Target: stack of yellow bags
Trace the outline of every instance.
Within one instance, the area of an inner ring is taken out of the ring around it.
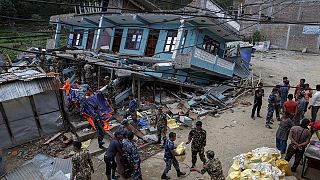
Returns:
[[[273,148],[268,148],[264,147],[262,148],[258,148],[250,152],[236,156],[232,165],[229,170],[227,180],[253,180],[257,179],[268,180],[284,180],[285,175],[289,176],[291,173],[289,167],[288,162],[280,158],[280,152]]]

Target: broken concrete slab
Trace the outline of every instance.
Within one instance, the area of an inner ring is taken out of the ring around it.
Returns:
[[[86,120],[85,121],[75,122],[70,122],[71,127],[73,131],[73,132],[77,132],[76,131],[84,129],[90,126],[89,122]]]
[[[96,131],[89,129],[82,129],[84,130],[80,130],[76,131],[76,136],[79,141],[86,141],[86,140],[94,138],[96,134]]]

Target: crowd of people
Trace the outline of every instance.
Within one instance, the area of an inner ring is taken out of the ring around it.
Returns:
[[[316,85],[316,92],[314,93],[308,84],[305,84],[305,80],[301,79],[299,84],[295,88],[294,94],[289,94],[290,90],[290,84],[288,78],[284,76],[283,82],[273,88],[268,98],[268,106],[265,127],[271,129],[275,121],[273,117],[274,112],[277,121],[279,121],[279,126],[276,133],[276,147],[288,162],[295,155],[295,160],[291,170],[295,172],[303,156],[305,149],[310,142],[311,135],[316,130],[320,129],[320,124],[315,122],[320,105],[320,85]],[[130,123],[127,117],[131,116],[134,124],[137,120],[137,103],[134,97],[130,96],[129,108],[128,112],[124,115],[124,119],[116,132],[105,153],[104,157],[104,161],[106,165],[106,174],[108,179],[117,179],[116,170],[120,162],[124,169],[123,175],[127,178],[130,177],[135,180],[141,180],[142,176],[140,164],[141,160],[139,152],[134,139],[135,134],[128,128]],[[215,158],[215,153],[211,150],[205,151],[207,136],[206,132],[202,127],[202,121],[197,121],[194,128],[190,131],[186,144],[191,144],[191,163],[190,170],[196,172],[209,174],[211,178],[217,180],[224,179],[221,163],[219,159]],[[173,165],[175,169],[178,177],[184,176],[187,174],[180,169],[179,162],[176,157],[182,155],[177,153],[175,144],[174,143],[177,137],[175,132],[170,132],[167,138],[167,116],[162,110],[162,106],[159,106],[154,120],[154,125],[157,129],[157,140],[156,144],[161,144],[164,149],[164,162],[165,166],[160,179],[170,179],[168,173]],[[73,179],[90,179],[92,171],[94,171],[90,157],[88,153],[81,150],[81,142],[74,141],[74,147],[75,155],[73,158]],[[252,110],[251,118],[255,120],[255,114],[260,118],[262,118],[260,111],[263,103],[264,91],[262,83],[258,83],[258,87],[255,91],[254,102]],[[203,164],[202,169],[197,168],[196,165],[198,154]],[[307,119],[305,115],[310,110],[311,114],[311,118]],[[103,149],[103,142],[99,137],[99,146]],[[290,144],[286,145],[289,138]]]
[[[288,162],[295,155],[294,165],[290,169],[295,172],[303,156],[305,149],[310,142],[311,137],[314,132],[318,130],[319,123],[316,120],[320,105],[320,85],[316,85],[316,91],[313,95],[313,92],[309,85],[305,83],[305,79],[300,79],[300,83],[295,87],[294,94],[289,94],[290,90],[290,84],[287,77],[283,77],[283,82],[273,88],[268,98],[268,103],[265,128],[272,129],[271,125],[275,123],[273,119],[273,115],[275,111],[276,120],[279,121],[279,126],[276,132],[276,148],[280,151],[283,156]],[[263,84],[259,82],[258,87],[255,91],[255,97],[251,115],[251,119],[255,119],[255,113],[257,110],[257,117],[261,118],[260,113],[264,93]],[[307,118],[306,113],[311,109],[311,118]],[[288,138],[290,142],[289,146],[287,147]]]
[[[141,160],[139,152],[134,140],[134,133],[127,127],[130,126],[130,121],[126,118],[124,118],[116,132],[114,133],[114,137],[111,141],[104,155],[104,161],[106,165],[106,175],[108,179],[117,179],[116,171],[119,163],[124,167],[124,171],[122,175],[127,178],[130,177],[135,180],[141,180],[142,176],[140,164]],[[215,153],[211,150],[206,151],[206,155],[205,157],[206,136],[206,132],[202,127],[202,122],[197,120],[195,128],[190,131],[186,144],[191,144],[191,150],[192,164],[190,168],[191,171],[202,173],[202,174],[207,173],[210,175],[211,179],[220,180],[224,179],[221,163],[219,159],[215,158]],[[167,116],[162,110],[162,106],[159,106],[154,120],[154,125],[157,129],[158,140],[154,144],[161,144],[164,149],[164,157],[163,157],[165,166],[160,179],[170,179],[168,173],[173,165],[177,173],[177,177],[186,176],[185,172],[181,171],[178,160],[177,161],[176,156],[180,156],[185,154],[178,154],[176,150],[177,146],[175,146],[176,134],[175,132],[170,132],[167,139]],[[77,153],[73,157],[73,170],[72,174],[74,179],[90,179],[91,175],[94,171],[90,157],[87,151],[81,151],[81,142],[75,141],[74,144],[74,151]],[[130,95],[129,109],[128,113],[126,113],[124,117],[131,115],[131,117],[135,117],[137,108],[135,99]],[[203,169],[196,168],[197,157],[198,153],[203,164]],[[99,144],[100,149],[104,147],[98,125],[97,127]],[[136,118],[133,118],[133,125]]]

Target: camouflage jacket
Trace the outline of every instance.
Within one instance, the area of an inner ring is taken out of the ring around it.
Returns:
[[[203,129],[202,129],[199,131],[195,129],[192,129],[189,134],[188,139],[188,141],[192,141],[192,143],[191,148],[194,149],[201,149],[205,147],[206,145],[206,131]]]
[[[140,162],[140,156],[137,148],[135,144],[131,141],[127,139],[123,139],[122,143],[122,147],[128,161],[129,162],[133,164],[139,164]]]
[[[156,115],[156,119],[155,124],[157,127],[158,128],[166,128],[167,126],[167,119],[165,114],[163,113],[159,113]]]
[[[93,164],[90,157],[89,152],[85,151],[79,151],[81,152],[76,152],[76,153],[72,158],[72,174],[75,179],[84,179],[91,176],[91,168],[93,168]]]
[[[225,179],[223,173],[222,166],[220,160],[217,158],[213,158],[215,159],[210,159],[208,160],[206,165],[205,165],[201,171],[202,175],[203,174],[207,172],[210,175],[211,179],[212,180],[223,180]]]

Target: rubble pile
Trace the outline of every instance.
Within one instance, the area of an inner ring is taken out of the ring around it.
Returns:
[[[16,147],[12,149],[8,152],[8,157],[11,158],[15,158],[23,160],[28,160],[32,159],[35,155],[40,154],[45,154],[54,157],[67,158],[69,153],[72,151],[72,147],[70,145],[72,142],[72,138],[71,133],[65,133],[54,139],[50,142],[46,144],[46,143],[48,139],[43,139],[31,141],[30,142]]]

